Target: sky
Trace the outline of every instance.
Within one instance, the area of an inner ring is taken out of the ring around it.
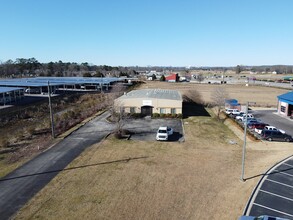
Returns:
[[[0,61],[5,63],[8,59],[25,58],[34,58],[43,63],[52,61],[75,62],[79,63],[86,62],[97,65],[126,66],[216,66],[259,65],[293,64],[293,0],[0,0]]]

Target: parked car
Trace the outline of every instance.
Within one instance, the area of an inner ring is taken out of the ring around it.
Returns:
[[[259,119],[254,118],[247,118],[247,122],[246,120],[247,124],[248,127],[250,124],[262,123],[261,122]],[[245,124],[245,121],[242,121],[243,124]]]
[[[293,140],[291,136],[285,133],[279,132],[281,131],[269,130],[264,130],[266,129],[262,130],[261,134],[260,135],[263,140],[274,141],[282,141],[291,142]]]
[[[278,131],[282,133],[286,133],[285,132],[284,130],[281,130],[273,126],[266,126],[262,129],[257,129],[254,131],[260,134],[261,134],[262,130],[263,130]]]
[[[238,115],[242,113],[242,112],[237,109],[226,109],[225,113],[228,115]]]
[[[277,217],[270,216],[266,215],[262,215],[262,216],[255,217],[253,216],[242,216],[238,219],[241,220],[290,220],[288,219]]]
[[[169,136],[173,134],[173,129],[169,127],[165,126],[167,127],[159,127],[158,131],[157,129],[156,140],[168,140]]]
[[[241,114],[237,116],[236,115],[236,120],[241,121],[245,121],[246,119],[246,114]],[[251,114],[247,114],[247,119],[249,118],[253,118],[255,117]]]

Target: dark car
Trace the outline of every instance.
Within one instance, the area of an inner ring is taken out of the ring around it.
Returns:
[[[253,119],[248,120],[247,123],[247,127],[249,127],[255,124],[260,123],[262,122],[258,119],[253,118]],[[245,123],[244,121],[244,125],[245,127]]]
[[[292,137],[289,135],[285,133],[279,132],[281,131],[266,130],[262,130],[261,134],[260,134],[262,139],[270,141],[283,141],[290,142],[292,141]]]

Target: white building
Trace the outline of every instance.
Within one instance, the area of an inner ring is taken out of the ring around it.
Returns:
[[[123,108],[124,112],[129,113],[140,113],[143,115],[152,115],[153,113],[166,114],[182,114],[182,102],[183,102],[181,94],[177,91],[173,90],[153,89],[145,89],[141,90],[134,90],[130,92],[123,95],[115,100],[114,105],[118,108]]]

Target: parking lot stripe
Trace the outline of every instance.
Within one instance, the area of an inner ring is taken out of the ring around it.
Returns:
[[[293,165],[285,163],[282,163],[287,166],[293,167]]]
[[[274,180],[268,179],[266,180],[268,181],[275,182],[275,183],[286,186],[292,188],[293,188],[293,186],[279,182]]]
[[[286,197],[273,193],[263,190],[260,190],[260,191],[274,196],[279,197],[283,199],[293,201],[293,199],[291,199],[287,197]]]
[[[286,175],[292,177],[293,177],[293,175],[287,173],[281,170],[280,171],[276,169],[277,172],[281,174]]]
[[[267,209],[281,214],[286,215],[290,217],[293,217],[293,215],[292,215],[288,213],[283,212],[278,210],[267,207],[257,203],[253,203],[254,205]]]

